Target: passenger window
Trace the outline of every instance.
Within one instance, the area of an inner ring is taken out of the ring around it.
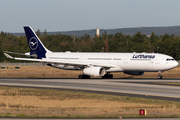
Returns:
[[[174,61],[176,59],[171,59],[167,58],[166,61]]]

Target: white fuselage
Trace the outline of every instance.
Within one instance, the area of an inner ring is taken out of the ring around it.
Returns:
[[[178,64],[178,62],[176,61],[170,56],[162,54],[154,53],[91,53],[85,52],[87,53],[75,52],[49,52],[51,53],[46,53],[46,59],[57,60],[61,61],[80,62],[85,62],[91,64],[95,63],[104,64],[109,64],[113,66],[114,67],[108,68],[106,68],[106,72],[114,72],[133,71],[154,72],[159,71],[165,71],[173,68],[177,66]],[[74,66],[67,66],[63,64],[52,64],[52,67],[55,67],[63,69],[81,69]]]
[[[31,52],[23,54],[21,53],[17,53],[8,51],[4,51],[4,55],[8,58],[18,60],[32,61],[41,62],[45,63],[50,66],[62,69],[71,70],[81,70],[83,71],[83,75],[79,75],[79,78],[90,78],[90,76],[100,76],[103,78],[113,78],[113,75],[109,73],[111,72],[122,72],[126,74],[133,75],[143,75],[145,71],[146,72],[154,72],[159,71],[159,75],[158,78],[162,80],[162,74],[161,76],[162,71],[165,71],[173,68],[177,66],[178,62],[176,61],[170,56],[162,54],[154,53],[104,53],[76,52],[52,52],[45,47],[33,30],[30,26],[24,26],[25,33],[27,38],[28,44]],[[21,55],[24,55],[31,58],[25,58],[13,57],[8,54],[9,53]]]

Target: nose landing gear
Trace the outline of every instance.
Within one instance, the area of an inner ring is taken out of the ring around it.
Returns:
[[[158,79],[162,79],[163,78],[162,73],[164,72],[159,71]]]

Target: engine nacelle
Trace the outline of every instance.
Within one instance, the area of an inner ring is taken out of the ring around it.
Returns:
[[[105,74],[105,68],[101,67],[95,67],[91,66],[93,67],[88,67],[84,69],[83,70],[83,74],[91,76],[104,76]]]
[[[145,72],[135,71],[127,71],[123,72],[123,73],[131,75],[143,75],[144,73]]]

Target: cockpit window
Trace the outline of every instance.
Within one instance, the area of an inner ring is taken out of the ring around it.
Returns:
[[[175,61],[175,59],[169,58],[167,58],[166,61]]]

